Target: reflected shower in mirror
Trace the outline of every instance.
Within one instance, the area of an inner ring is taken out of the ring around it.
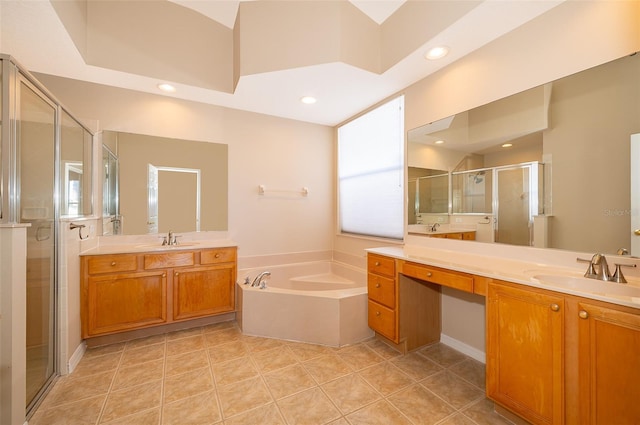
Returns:
[[[104,210],[104,234],[110,234],[114,227],[108,224],[115,218],[115,223],[121,227],[121,234],[129,235],[153,233],[204,231],[227,231],[228,153],[227,145],[223,144],[176,139],[120,132],[104,131],[103,143],[117,160],[117,185],[110,180],[110,187],[117,187],[116,196],[109,198],[118,200],[116,205],[111,201],[109,211]]]
[[[630,197],[630,135],[640,132],[640,55],[631,55],[444,119],[429,123],[408,132],[408,167],[444,170],[453,173],[462,172],[462,178],[473,179],[474,184],[467,183],[466,188],[478,189],[478,199],[485,198],[471,213],[463,213],[460,208],[450,211],[450,225],[478,229],[490,221],[494,227],[497,214],[495,199],[489,210],[487,173],[483,176],[480,170],[532,162],[544,163],[544,197],[540,199],[542,213],[533,220],[531,236],[536,246],[587,252],[615,253],[620,248],[629,249],[632,235]],[[462,200],[452,191],[451,205],[462,205]],[[407,218],[410,225],[412,212],[410,207]],[[410,198],[414,189],[408,186]]]
[[[78,217],[92,214],[92,146],[92,134],[70,115],[66,111],[62,110],[60,145],[60,192],[61,196],[60,213],[62,217]]]

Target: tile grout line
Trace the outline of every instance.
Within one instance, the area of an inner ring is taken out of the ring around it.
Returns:
[[[120,357],[119,359],[113,376],[101,408],[95,423],[99,425],[102,421],[102,418],[105,412],[107,404],[110,398],[111,393],[117,377],[119,370],[124,358],[125,348],[126,350],[126,343],[120,353]]]
[[[202,329],[202,336],[205,354],[209,367],[209,373],[210,373],[214,388],[216,404],[218,409],[219,419],[220,417],[220,423],[224,423],[224,419],[222,409],[222,405],[220,399],[218,390],[219,386],[216,380],[213,368],[213,363],[211,357],[210,350],[214,347],[209,347],[206,342],[204,327]]]

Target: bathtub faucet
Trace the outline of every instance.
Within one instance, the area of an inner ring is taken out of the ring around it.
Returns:
[[[268,271],[264,271],[257,276],[256,277],[251,285],[251,287],[258,287],[265,288],[263,278],[270,276],[272,274]]]

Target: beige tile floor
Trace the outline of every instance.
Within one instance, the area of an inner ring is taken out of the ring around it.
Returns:
[[[181,331],[88,350],[74,372],[59,379],[29,422],[30,425],[80,424],[139,425],[178,424],[182,425],[307,424],[359,425],[364,424],[440,424],[444,425],[509,424],[507,420],[493,412],[493,404],[484,397],[484,365],[442,344],[436,344],[402,356],[375,339],[339,349],[242,335],[234,321],[201,328]]]

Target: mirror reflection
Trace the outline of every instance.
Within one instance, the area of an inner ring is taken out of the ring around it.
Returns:
[[[92,214],[91,190],[92,186],[92,171],[91,167],[92,161],[92,134],[63,109],[61,116],[60,157],[60,170],[61,182],[60,193],[61,197],[60,208],[62,217],[78,217]]]
[[[640,55],[631,55],[442,120],[426,124],[408,132],[408,175],[412,175],[412,169],[446,170],[450,175],[449,208],[446,215],[426,216],[426,223],[441,221],[440,232],[447,229],[477,231],[477,239],[481,240],[591,252],[615,253],[620,248],[630,249],[632,235],[630,197],[630,135],[640,132]],[[408,233],[425,233],[425,215],[421,225],[415,209],[408,208]],[[504,231],[508,220],[518,221],[514,231],[507,236]],[[408,184],[410,206],[415,204],[415,185]],[[499,184],[508,175],[513,183]],[[511,200],[500,200],[508,193]],[[524,221],[525,211],[529,211],[529,218]]]
[[[153,233],[204,231],[227,231],[227,189],[228,183],[227,156],[227,145],[222,144],[175,139],[120,132],[104,131],[103,139],[103,233],[131,235]]]

